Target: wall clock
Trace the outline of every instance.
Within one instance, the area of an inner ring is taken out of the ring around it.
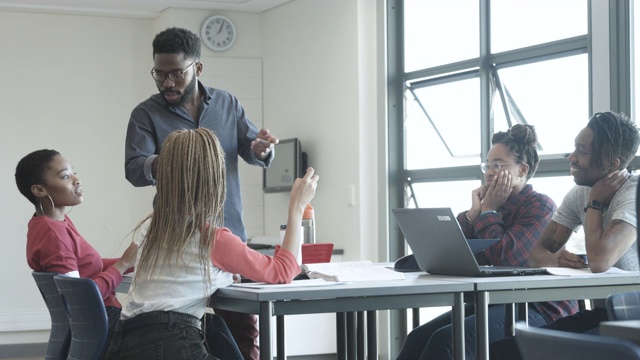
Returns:
[[[216,51],[227,51],[234,43],[237,35],[235,26],[234,25],[229,18],[219,15],[214,15],[207,18],[203,23],[201,29],[201,38],[204,44],[210,49]]]

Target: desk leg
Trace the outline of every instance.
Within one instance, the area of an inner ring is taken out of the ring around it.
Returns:
[[[513,302],[508,304],[504,304],[504,319],[505,317],[504,327],[505,337],[510,337],[515,335],[515,315],[514,306]]]
[[[336,314],[336,330],[337,340],[336,338],[337,344],[337,360],[347,360],[346,339],[346,313],[341,312]]]
[[[285,322],[284,315],[277,315],[276,318],[276,345],[277,359],[286,359],[285,351],[286,347],[285,340]]]
[[[356,353],[357,332],[356,325],[356,312],[346,312],[347,336],[347,359],[356,359],[357,354]]]
[[[367,311],[367,358],[370,360],[378,360],[377,345],[377,316],[376,311]]]
[[[486,291],[476,292],[475,313],[476,311],[476,360],[489,360],[489,352],[488,345],[489,341],[488,336],[488,309],[489,295]]]
[[[453,350],[453,355],[455,360],[464,360],[465,352],[465,344],[464,339],[465,335],[464,314],[464,304],[463,293],[454,293],[454,305],[452,308],[452,322]]]
[[[524,321],[528,326],[528,303],[518,303],[518,321]]]
[[[259,307],[259,330],[260,360],[272,360],[272,356],[271,341],[272,340],[271,329],[272,307],[270,302],[260,302]]]
[[[413,329],[418,328],[416,327],[420,326],[420,308],[412,308],[412,323]]]
[[[356,352],[358,360],[365,360],[365,324],[364,311],[358,311],[356,314],[357,339],[357,345]]]

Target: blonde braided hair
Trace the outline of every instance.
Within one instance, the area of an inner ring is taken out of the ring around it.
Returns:
[[[137,230],[146,220],[151,219],[147,234],[142,242],[142,250],[139,262],[136,267],[136,277],[140,275],[149,280],[158,269],[158,261],[164,265],[171,263],[178,264],[186,247],[197,233],[201,233],[199,248],[199,261],[209,283],[210,254],[215,240],[213,236],[216,228],[222,226],[224,216],[223,207],[226,191],[226,176],[224,152],[216,136],[209,129],[200,128],[193,130],[178,130],[168,136],[158,157],[157,192],[154,212],[139,224]]]

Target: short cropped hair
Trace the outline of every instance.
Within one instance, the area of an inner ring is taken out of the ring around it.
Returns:
[[[157,34],[154,39],[152,44],[153,48],[153,57],[157,54],[184,54],[187,59],[194,59],[199,60],[201,55],[201,42],[197,35],[187,29],[172,27],[165,30]]]
[[[47,170],[54,157],[61,154],[56,150],[42,149],[33,152],[27,155],[20,160],[16,168],[15,177],[16,183],[19,190],[32,204],[37,205],[37,199],[31,190],[32,185],[45,184],[44,177]]]

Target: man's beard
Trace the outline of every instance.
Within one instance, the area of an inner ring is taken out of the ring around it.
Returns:
[[[191,80],[185,89],[177,102],[167,102],[172,106],[181,106],[192,97],[197,85],[196,82],[196,78],[195,74],[194,74]],[[164,95],[164,93],[168,91],[172,91],[172,88],[168,88],[161,91],[161,94]]]

